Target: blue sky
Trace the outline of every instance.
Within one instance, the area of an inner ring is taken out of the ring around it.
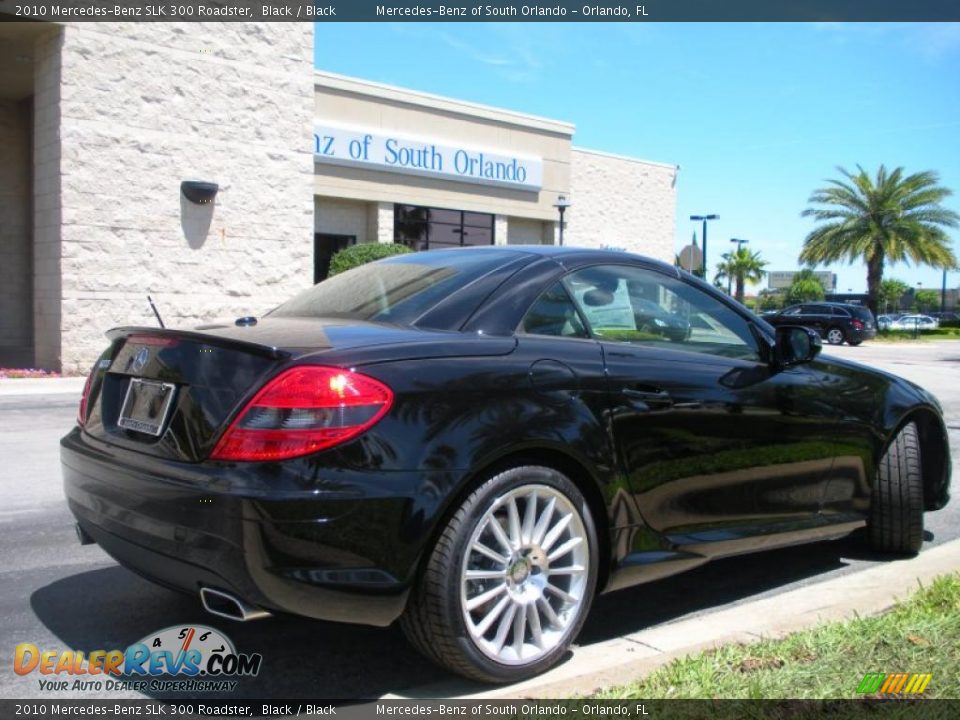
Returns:
[[[711,268],[732,237],[749,239],[774,270],[791,269],[812,222],[799,216],[811,191],[836,174],[835,167],[903,166],[906,171],[933,170],[956,193],[946,204],[960,213],[960,24],[785,24],[332,23],[317,24],[315,49],[317,68],[576,123],[575,145],[679,165],[676,248],[686,244],[701,224],[688,221],[689,214],[718,213],[707,234]],[[899,265],[887,269],[887,274],[924,287],[940,287],[941,271]],[[839,274],[838,290],[864,291],[866,269],[857,264],[831,267]],[[960,231],[952,231],[955,251],[960,252]],[[950,286],[960,285],[960,271],[948,278]]]

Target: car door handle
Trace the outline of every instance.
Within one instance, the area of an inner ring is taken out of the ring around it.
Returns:
[[[673,401],[668,392],[656,390],[647,391],[630,388],[625,388],[621,391],[623,395],[633,400],[638,400],[650,405],[667,406],[673,406]]]

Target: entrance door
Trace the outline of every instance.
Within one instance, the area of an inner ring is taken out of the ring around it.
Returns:
[[[356,244],[356,235],[343,235],[323,233],[315,233],[314,271],[314,283],[320,282],[328,277],[331,259],[335,253],[349,246]]]

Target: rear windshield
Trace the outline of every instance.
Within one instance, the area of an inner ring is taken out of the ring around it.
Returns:
[[[851,305],[846,308],[854,317],[863,321],[873,321],[874,319],[872,313],[868,307],[855,305]]]
[[[278,317],[310,317],[341,318],[409,324],[454,292],[515,258],[517,254],[507,251],[487,250],[480,252],[449,250],[434,250],[397,256],[364,265],[329,278],[298,295],[271,311],[268,315]]]

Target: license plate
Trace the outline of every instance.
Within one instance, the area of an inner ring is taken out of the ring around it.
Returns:
[[[164,383],[131,378],[117,424],[122,428],[158,437],[162,433],[175,393],[175,384]]]

